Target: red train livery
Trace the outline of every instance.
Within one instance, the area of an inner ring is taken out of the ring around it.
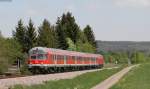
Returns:
[[[54,71],[58,70],[73,69],[71,70],[76,69],[81,69],[94,68],[98,68],[103,66],[104,62],[103,56],[99,54],[94,54],[86,53],[71,51],[57,49],[51,48],[39,47],[36,47],[32,48],[29,52],[28,65],[29,69],[33,72],[46,71]]]

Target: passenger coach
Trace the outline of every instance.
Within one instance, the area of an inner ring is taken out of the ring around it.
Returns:
[[[36,47],[34,48],[33,48],[29,51],[28,66],[31,71],[31,72],[35,73],[56,72],[60,71],[77,70],[88,69],[95,68],[99,68],[103,66],[104,62],[103,56],[98,54],[94,54],[86,53],[71,51],[57,49],[51,48],[40,47]]]

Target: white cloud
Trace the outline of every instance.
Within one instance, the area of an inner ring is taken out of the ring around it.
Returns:
[[[120,7],[133,7],[137,8],[142,7],[150,7],[150,0],[114,0],[115,5],[119,6]]]

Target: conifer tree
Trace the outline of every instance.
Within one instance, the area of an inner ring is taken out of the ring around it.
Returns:
[[[76,43],[79,36],[79,27],[75,21],[75,19],[69,11],[67,14],[63,14],[61,20],[61,24],[64,28],[65,33],[66,37],[72,38],[70,39],[75,43]]]
[[[43,23],[42,24],[39,28],[38,33],[39,31],[38,40],[38,45],[41,46],[45,47],[56,48],[57,44],[56,46],[56,37],[54,31],[55,33],[54,28],[54,27],[50,25],[51,24],[47,21],[49,20],[44,19]]]
[[[57,36],[58,48],[63,49],[67,49],[68,47],[68,46],[65,34],[64,30],[64,26],[60,23],[60,18],[58,18],[56,25],[56,32]]]
[[[13,36],[15,40],[17,40],[22,47],[22,51],[25,52],[27,52],[27,46],[26,42],[27,44],[26,35],[26,30],[21,19],[18,21],[18,25],[16,27],[15,31],[13,31]]]
[[[92,46],[96,48],[96,42],[94,34],[91,27],[88,25],[84,28],[84,33],[88,41]]]
[[[36,39],[37,41],[36,35],[37,37],[36,30],[33,23],[31,19],[30,18],[27,28],[26,36],[27,38],[27,43],[28,47],[27,45],[28,49],[28,50],[35,46],[36,44]]]

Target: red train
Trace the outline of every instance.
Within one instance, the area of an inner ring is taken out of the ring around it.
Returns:
[[[98,54],[92,54],[79,52],[63,50],[50,48],[40,47],[34,47],[36,48],[32,48],[29,52],[28,65],[29,70],[34,73],[45,73],[62,71],[77,70],[90,69],[95,68],[99,68],[103,66],[104,62],[103,56]]]

